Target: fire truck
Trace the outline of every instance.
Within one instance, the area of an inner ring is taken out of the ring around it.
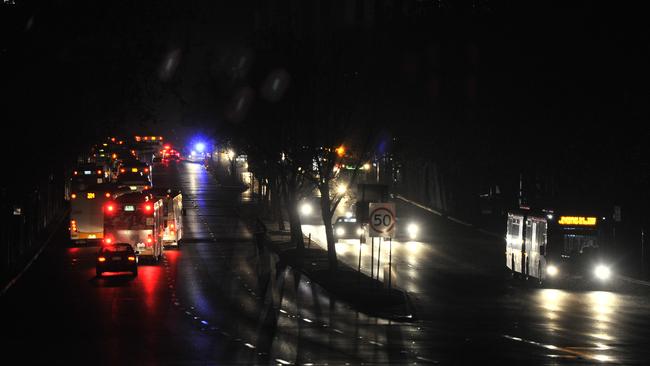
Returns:
[[[74,244],[80,244],[90,240],[101,240],[104,236],[104,218],[103,207],[106,202],[110,200],[114,189],[113,185],[103,184],[97,184],[89,187],[85,189],[71,192],[70,197],[70,220],[69,225],[70,233],[70,238]]]
[[[104,244],[125,243],[130,244],[138,257],[147,257],[156,262],[160,259],[163,251],[163,239],[165,218],[163,201],[154,197],[152,194],[143,192],[130,192],[116,197],[104,205]]]
[[[182,194],[180,190],[154,188],[151,193],[158,199],[162,200],[163,204],[164,225],[163,238],[163,245],[178,246],[183,234],[183,220],[184,212],[182,200]]]
[[[547,212],[533,212],[525,210],[508,212],[506,232],[506,266],[513,274],[527,278],[533,278],[542,283],[552,283],[580,281],[601,284],[607,283],[611,278],[613,270],[609,259],[601,249],[602,236],[600,232],[601,220],[598,216],[566,215],[557,215]]]

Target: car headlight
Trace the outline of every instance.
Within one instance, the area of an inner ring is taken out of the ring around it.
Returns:
[[[546,271],[549,276],[553,277],[557,275],[559,271],[557,267],[553,265],[549,265],[546,267]]]
[[[416,224],[412,223],[407,226],[407,231],[410,239],[412,239],[412,240],[416,239],[419,232],[419,226]]]
[[[604,265],[599,265],[595,267],[594,273],[597,278],[601,280],[607,280],[611,277],[611,272],[610,268]]]
[[[305,216],[311,215],[312,211],[313,213],[313,208],[310,203],[305,203],[301,205],[300,210],[301,214]]]
[[[362,228],[358,228],[356,232],[358,236],[359,235],[362,235],[364,233],[364,229]]]
[[[345,229],[341,228],[343,227],[338,227],[336,230],[336,234],[337,236],[341,236],[345,235]]]

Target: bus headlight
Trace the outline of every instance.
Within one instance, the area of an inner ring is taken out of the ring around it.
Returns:
[[[611,276],[611,272],[610,268],[604,265],[597,265],[594,271],[595,276],[599,279],[604,281],[609,279]]]
[[[305,216],[308,216],[312,214],[313,208],[310,203],[305,203],[301,205],[300,210],[301,214]]]
[[[557,267],[553,265],[549,265],[546,267],[546,271],[549,276],[553,277],[557,275],[559,271]]]
[[[341,228],[343,227],[338,227],[336,230],[336,235],[340,237],[344,235],[345,235],[345,229]]]

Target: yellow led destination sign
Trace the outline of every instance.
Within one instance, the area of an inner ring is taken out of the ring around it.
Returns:
[[[597,221],[596,217],[588,217],[568,216],[561,216],[558,222],[560,225],[579,226],[595,226]]]

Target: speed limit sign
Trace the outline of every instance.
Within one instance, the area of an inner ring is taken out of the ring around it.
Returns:
[[[369,210],[369,217],[370,237],[392,237],[395,230],[396,218],[395,207],[394,203],[370,203]]]

